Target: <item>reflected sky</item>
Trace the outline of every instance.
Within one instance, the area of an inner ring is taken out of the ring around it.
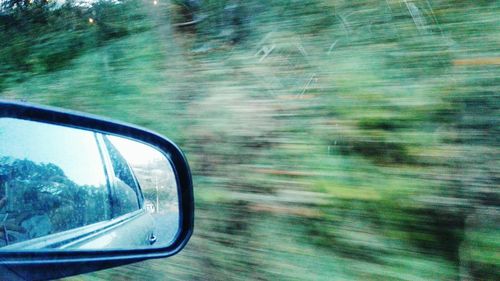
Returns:
[[[132,161],[137,165],[145,165],[151,162],[160,161],[166,158],[163,154],[154,148],[148,145],[143,144],[139,142],[116,136],[108,135],[109,140],[115,145],[124,156],[127,160]]]
[[[105,184],[105,177],[95,138],[93,132],[78,129],[31,121],[9,118],[0,118],[0,157],[10,157],[20,159],[28,159],[37,163],[54,164],[62,168],[67,177],[79,185],[92,185],[97,186]]]

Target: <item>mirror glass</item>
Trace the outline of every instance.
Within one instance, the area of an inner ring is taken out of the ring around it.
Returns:
[[[87,250],[106,249],[135,249],[167,246],[175,239],[179,226],[178,188],[175,173],[167,156],[156,148],[136,140],[82,129],[13,118],[0,118],[0,250],[61,249]]]

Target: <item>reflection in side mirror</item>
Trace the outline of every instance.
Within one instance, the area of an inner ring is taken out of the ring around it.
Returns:
[[[175,239],[180,226],[178,182],[175,171],[167,155],[150,145],[137,141],[96,131],[12,118],[0,118],[0,206],[0,251],[22,249],[69,249],[73,250],[102,249],[139,249],[169,246]]]

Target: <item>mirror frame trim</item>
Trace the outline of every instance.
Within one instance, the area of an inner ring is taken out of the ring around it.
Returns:
[[[0,99],[0,117],[8,117],[54,124],[128,137],[152,145],[168,156],[178,177],[179,185],[178,189],[180,224],[177,236],[170,246],[160,248],[125,250],[76,250],[72,251],[52,250],[4,251],[0,252],[0,266],[41,266],[60,265],[64,263],[85,264],[86,271],[84,267],[80,273],[96,270],[91,265],[101,268],[112,267],[148,259],[169,257],[179,252],[185,247],[193,232],[194,224],[194,204],[193,187],[190,168],[185,156],[178,146],[170,140],[150,130],[133,125],[90,114],[64,109],[21,102]]]

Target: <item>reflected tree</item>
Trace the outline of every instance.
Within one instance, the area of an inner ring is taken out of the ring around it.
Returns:
[[[76,184],[68,178],[60,167],[50,163],[42,163],[38,164],[32,161],[24,159],[15,159],[3,156],[0,160],[0,219],[1,227],[0,242],[5,245],[56,233],[97,222],[106,219],[106,204],[95,199],[103,198],[106,188],[86,185],[82,186]]]

